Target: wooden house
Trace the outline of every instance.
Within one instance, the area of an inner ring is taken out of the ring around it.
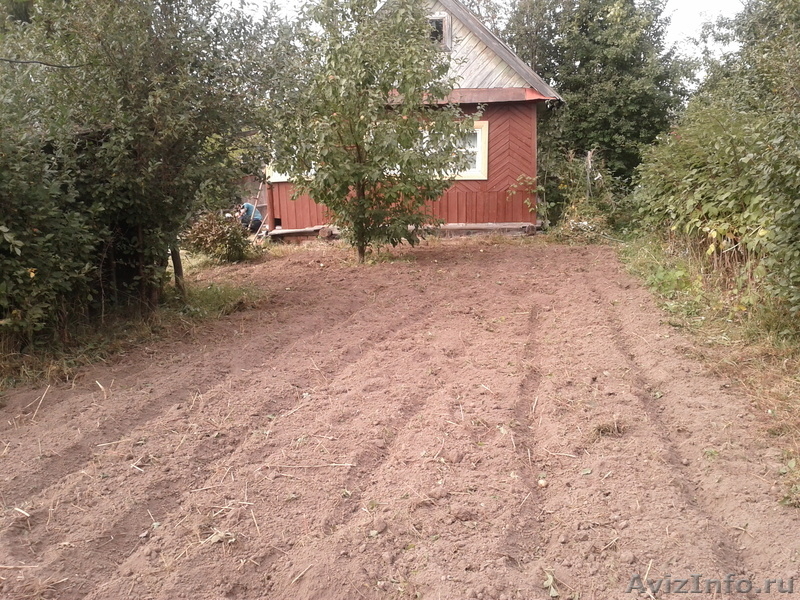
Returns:
[[[475,156],[472,168],[458,175],[455,182],[440,200],[431,204],[431,213],[448,224],[481,224],[536,223],[536,214],[529,209],[530,198],[521,192],[509,194],[520,175],[536,176],[537,170],[537,111],[547,101],[561,101],[560,96],[488,29],[458,0],[429,0],[429,15],[434,35],[451,56],[451,66],[460,83],[448,100],[460,104],[465,113],[474,113],[479,105],[484,105],[483,116],[475,124],[475,132],[468,141]],[[258,204],[265,209],[269,229],[295,230],[326,224],[325,208],[305,196],[291,201],[292,187],[283,177],[273,177],[262,189]]]

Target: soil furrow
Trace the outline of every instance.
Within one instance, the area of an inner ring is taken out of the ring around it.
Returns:
[[[356,268],[335,248],[297,250],[260,264],[219,268],[199,274],[199,284],[235,279],[265,290],[264,302],[179,340],[167,340],[81,372],[73,387],[52,386],[33,421],[32,412],[45,389],[11,391],[2,412],[9,424],[0,431],[0,566],[0,595],[5,599],[269,599],[438,598],[493,600],[574,599],[668,597],[670,581],[702,574],[701,586],[732,573],[740,587],[752,581],[750,596],[784,597],[785,592],[754,593],[767,579],[800,580],[797,511],[779,504],[781,450],[761,434],[762,419],[742,395],[688,356],[693,342],[666,324],[649,295],[623,273],[611,250],[474,239],[442,242],[398,251],[396,260]],[[722,590],[704,596],[732,600],[749,595]],[[635,577],[653,580],[646,591]]]

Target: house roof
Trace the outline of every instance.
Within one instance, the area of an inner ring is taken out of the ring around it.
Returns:
[[[552,100],[563,101],[560,95],[525,63],[502,41],[485,26],[458,0],[432,0],[433,7],[441,6],[454,19],[459,21],[467,31],[475,36],[487,50],[495,55],[497,60],[502,61],[506,77],[501,81],[499,77],[488,76],[467,78],[461,87],[463,91],[456,90],[455,97],[461,96],[461,102],[477,94],[465,94],[466,89],[487,88],[504,88],[502,95],[509,100]],[[486,68],[496,73],[499,67],[487,63]],[[519,89],[529,87],[533,92]],[[474,55],[472,60],[479,60]],[[475,52],[474,47],[469,50]],[[463,74],[468,75],[465,69]]]

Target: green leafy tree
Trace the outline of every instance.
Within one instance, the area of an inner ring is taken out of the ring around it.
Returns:
[[[503,24],[507,18],[508,8],[504,0],[462,0],[462,4],[468,8],[481,22],[497,35],[501,34]]]
[[[245,172],[257,172],[256,159],[266,153],[259,137],[244,134],[263,127],[260,113],[268,86],[280,75],[271,44],[280,37],[280,24],[269,21],[258,23],[244,13],[212,0],[131,0],[124,2],[89,0],[81,2],[35,2],[28,22],[8,20],[0,44],[0,171],[0,224],[6,244],[0,247],[0,280],[4,285],[0,310],[0,332],[32,331],[54,327],[63,331],[67,320],[116,305],[147,313],[156,303],[163,284],[167,257],[188,217],[196,211],[199,189],[232,187]]]
[[[313,25],[298,34],[296,46],[300,48],[307,65],[300,67],[297,83],[270,99],[277,120],[272,132],[276,139],[275,168],[292,176],[298,193],[306,193],[323,205],[357,250],[362,263],[368,246],[385,243],[416,242],[423,228],[434,221],[425,208],[426,202],[436,200],[451,184],[453,174],[466,167],[466,156],[459,151],[465,134],[472,130],[471,119],[465,117],[457,107],[436,103],[451,93],[454,82],[448,77],[448,55],[432,42],[423,4],[417,0],[398,0],[378,12],[376,0],[325,0],[306,6],[302,20]]]
[[[540,137],[546,151],[557,147],[559,153],[573,151],[584,155],[591,150],[599,150],[600,156],[614,175],[628,182],[641,159],[641,150],[667,128],[686,95],[683,78],[688,74],[685,64],[664,46],[664,33],[668,20],[662,16],[664,0],[520,0],[513,8],[504,34],[514,49],[547,79],[555,83],[567,105],[545,119],[540,130]]]
[[[560,82],[556,80],[562,63],[564,49],[562,41],[567,27],[566,19],[570,14],[576,0],[518,0],[512,4],[510,14],[502,35],[518,56],[546,81],[552,85],[557,85],[560,91]]]

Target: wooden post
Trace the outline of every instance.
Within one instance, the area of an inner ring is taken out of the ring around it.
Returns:
[[[538,105],[535,101],[532,105],[532,128],[533,132],[532,139],[532,152],[531,171],[530,175],[536,179],[536,186],[537,190],[532,193],[531,201],[535,210],[529,211],[529,221],[535,225],[539,219],[538,202],[538,188],[540,184],[538,177]],[[548,215],[544,215],[545,221]]]
[[[273,185],[269,180],[266,183],[267,216],[267,224],[268,232],[275,230],[275,218]]]

